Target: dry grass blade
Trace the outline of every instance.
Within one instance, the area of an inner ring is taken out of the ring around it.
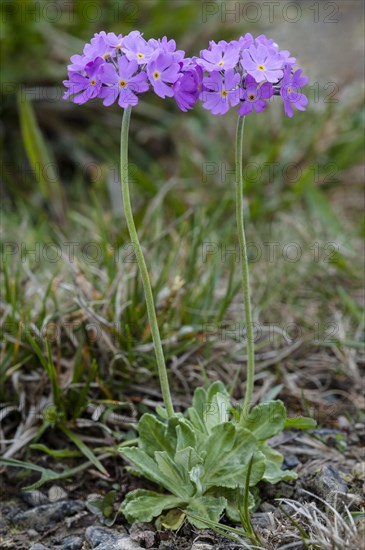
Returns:
[[[305,532],[306,539],[304,541],[307,547],[320,550],[352,550],[356,548],[362,548],[363,540],[359,529],[348,507],[345,507],[343,516],[334,507],[319,497],[307,491],[302,492],[307,495],[312,499],[315,499],[323,505],[325,509],[321,510],[315,501],[307,502],[301,502],[290,499],[278,499],[279,502],[286,505],[291,518],[291,523],[294,528],[297,523],[301,533],[294,535],[303,540],[303,532]],[[289,548],[286,544],[280,549]],[[293,537],[292,531],[288,536]]]

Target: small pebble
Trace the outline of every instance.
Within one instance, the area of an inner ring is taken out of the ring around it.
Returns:
[[[86,529],[85,536],[87,541],[91,546],[93,548],[97,548],[97,550],[142,550],[141,546],[130,538],[126,531],[122,532],[101,527],[91,526]]]
[[[275,506],[267,502],[262,502],[260,506],[260,510],[263,512],[275,512],[276,508]]]
[[[314,492],[324,499],[330,504],[336,507],[341,507],[343,504],[343,495],[348,492],[348,487],[346,483],[342,478],[338,470],[333,465],[326,465],[319,471],[318,471],[312,482],[313,486]]]
[[[252,523],[255,528],[260,527],[258,528],[265,529],[269,528],[272,524],[272,514],[268,512],[256,512],[251,515],[251,517]]]
[[[45,495],[41,492],[37,490],[32,490],[34,491],[21,491],[20,495],[23,501],[27,504],[32,507],[35,507],[49,503],[49,500],[46,495]]]
[[[136,523],[131,526],[129,532],[130,538],[135,541],[141,544],[145,548],[152,548],[155,544],[156,537],[156,533],[154,529],[152,524],[146,523]]]
[[[284,460],[283,469],[289,470],[295,468],[297,465],[298,467],[299,462],[298,458],[294,455],[287,455]]]
[[[79,550],[81,549],[83,545],[83,541],[79,536],[75,536],[71,535],[66,537],[62,540],[62,550]]]
[[[18,524],[20,528],[31,528],[41,532],[48,530],[57,522],[64,520],[67,516],[71,516],[84,509],[84,502],[76,500],[70,500],[68,501],[62,501],[39,506],[23,512],[19,512],[13,517],[13,521]]]
[[[337,420],[337,424],[339,429],[345,431],[350,431],[352,428],[352,426],[348,419],[345,416],[341,415],[340,415]]]
[[[59,486],[55,485],[52,485],[49,490],[48,493],[48,497],[50,502],[56,502],[62,500],[64,500],[68,498],[68,494],[64,489]]]
[[[355,464],[352,469],[352,473],[355,478],[360,480],[365,481],[365,462],[359,462]]]

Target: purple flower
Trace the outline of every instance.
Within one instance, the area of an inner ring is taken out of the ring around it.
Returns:
[[[222,41],[218,44],[211,42],[210,44],[210,48],[200,52],[201,59],[197,58],[197,63],[204,69],[209,72],[231,69],[235,67],[239,59],[240,50],[235,44],[228,44]]]
[[[265,36],[267,35],[262,34],[255,38],[255,44],[257,45],[261,44],[269,48],[269,49],[273,47],[274,49],[278,50],[279,48],[279,46],[275,43],[273,39],[270,38],[270,39]]]
[[[103,104],[108,107],[115,102],[117,98],[120,107],[125,108],[130,105],[134,106],[139,102],[136,93],[141,93],[147,91],[149,87],[147,80],[147,74],[143,71],[136,74],[139,67],[137,61],[130,61],[124,56],[118,58],[118,72],[113,64],[109,63],[105,64],[101,76],[102,83],[109,85],[104,87],[102,91]]]
[[[101,31],[100,33],[96,33],[92,39],[91,38],[90,44],[86,44],[84,48],[83,52],[86,58],[93,61],[96,57],[101,57],[106,60],[112,56],[114,52],[114,48],[108,43],[107,38],[105,31]]]
[[[292,117],[294,113],[292,105],[294,105],[299,111],[305,111],[308,103],[308,98],[299,90],[308,83],[308,77],[302,75],[302,70],[300,69],[291,74],[291,66],[287,65],[284,71],[284,76],[281,82],[280,94],[284,103],[284,109],[287,116]]]
[[[110,32],[106,34],[105,40],[106,44],[112,48],[113,56],[117,53],[121,52],[123,36],[120,33],[117,37],[116,33]]]
[[[96,97],[100,97],[100,95],[102,84],[100,77],[100,69],[104,62],[102,58],[98,57],[95,61],[89,62],[85,67],[86,77],[76,72],[71,72],[68,80],[63,81],[63,84],[69,89],[65,93],[63,98],[66,99],[70,97],[70,95],[79,94],[72,99],[73,102],[77,104],[83,104],[89,100]]]
[[[184,60],[185,51],[180,50],[176,50],[176,43],[174,39],[168,40],[165,35],[162,39],[149,39],[148,43],[154,50],[153,56],[157,57],[158,54],[162,52],[165,53],[174,53],[174,58],[176,62],[180,62]]]
[[[157,57],[149,62],[147,69],[148,76],[156,94],[162,98],[168,97],[172,97],[174,93],[173,89],[170,85],[175,83],[178,79],[180,70],[180,65],[175,60],[174,54],[170,53],[164,53],[160,52]]]
[[[296,63],[296,58],[291,56],[290,52],[286,50],[282,50],[280,51],[279,52],[279,56],[280,55],[284,62],[284,65],[288,64],[293,65]]]
[[[239,47],[241,51],[248,48],[253,44],[254,44],[254,39],[251,33],[246,33],[245,36],[241,36],[238,40],[235,40],[231,42]]]
[[[197,67],[189,69],[180,74],[179,79],[173,84],[173,91],[174,97],[180,109],[185,112],[193,107],[199,96],[202,78],[202,71],[199,71],[200,67]]]
[[[282,78],[284,61],[278,53],[272,48],[270,48],[260,43],[257,47],[253,45],[248,48],[247,50],[243,51],[241,64],[248,74],[252,76],[257,82],[261,82],[266,79],[269,82],[276,83]]]
[[[230,106],[234,106],[239,103],[240,95],[240,91],[239,86],[241,78],[239,74],[235,73],[233,69],[228,69],[223,76],[219,71],[214,71],[204,78],[203,81],[204,90],[201,92],[200,96],[203,101],[203,108],[210,110],[214,114],[224,114],[229,110]]]
[[[148,44],[139,31],[133,31],[123,38],[123,43],[122,50],[125,54],[128,60],[135,60],[139,64],[145,64],[151,57],[154,51],[152,45]]]
[[[266,82],[262,84],[257,83],[254,78],[249,75],[245,78],[245,86],[242,91],[241,98],[243,101],[240,106],[238,111],[241,116],[248,115],[254,111],[259,112],[263,111],[266,108],[267,104],[266,100],[270,99],[274,94],[272,83]]]
[[[91,61],[85,55],[75,54],[75,55],[71,56],[70,60],[72,63],[67,67],[69,72],[84,72],[85,70],[85,66]]]

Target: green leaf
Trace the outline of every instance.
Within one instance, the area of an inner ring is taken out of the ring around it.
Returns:
[[[225,460],[225,458],[232,448],[235,442],[236,432],[235,426],[231,422],[226,422],[215,427],[207,440],[205,449],[207,454],[206,455],[204,463],[204,467],[209,478],[221,469],[222,465],[222,460]]]
[[[144,451],[153,458],[156,451],[166,451],[169,455],[173,456],[174,452],[174,442],[170,440],[172,439],[167,437],[167,425],[160,421],[151,414],[146,413],[141,418],[138,425],[139,439],[139,448]]]
[[[170,483],[168,478],[164,475],[163,475],[155,461],[145,452],[135,447],[133,448],[128,448],[120,449],[120,454],[132,462],[137,467],[139,472],[143,474],[147,479],[165,487],[168,491],[170,488]]]
[[[177,464],[181,466],[186,472],[190,472],[191,469],[197,465],[201,461],[194,448],[190,447],[186,447],[185,449],[182,449],[176,452],[174,459]]]
[[[219,494],[224,497],[227,501],[226,512],[227,516],[232,522],[236,523],[240,523],[240,515],[238,507],[239,490],[235,488],[236,489],[221,488],[223,489],[219,489]],[[248,494],[248,506],[249,510],[253,510],[256,505],[255,498],[250,491]]]
[[[204,433],[210,433],[213,427],[228,420],[230,409],[230,404],[229,395],[225,387],[221,382],[217,381],[212,384],[206,392],[203,388],[197,388],[194,393],[193,402],[193,406],[188,409],[188,415],[195,428]]]
[[[202,479],[204,476],[204,471],[205,473],[204,467],[200,464],[201,465],[197,465],[190,470],[189,475],[190,479],[194,485],[196,489],[195,494],[195,496],[202,496],[203,490]]]
[[[200,415],[194,407],[192,407],[188,409],[188,414],[189,418],[195,429],[196,430],[200,431],[201,433],[208,434],[208,432],[207,428],[205,424],[203,414],[201,417]]]
[[[193,406],[188,409],[188,416],[195,428],[199,430],[204,433],[208,433],[205,425],[204,418],[204,414],[206,409],[207,401],[207,392],[202,388],[200,387],[195,390],[193,398]]]
[[[262,403],[254,407],[244,422],[243,426],[252,432],[258,440],[266,440],[272,437],[284,429],[287,418],[286,410],[283,402],[279,400]]]
[[[185,520],[186,516],[185,512],[178,509],[172,509],[165,515],[160,517],[156,526],[158,530],[161,530],[161,526],[169,530],[176,531],[180,529],[183,524]]]
[[[181,420],[176,427],[177,440],[176,447],[176,451],[179,451],[188,447],[196,448],[196,437],[193,426],[189,422],[185,420]]]
[[[285,429],[293,428],[294,429],[313,429],[317,427],[317,422],[313,419],[309,417],[297,416],[299,417],[291,418],[287,418],[287,419],[284,426]]]
[[[89,503],[90,507],[99,510],[102,514],[101,521],[108,526],[112,526],[115,522],[119,512],[115,513],[114,510],[114,505],[116,500],[117,490],[110,490],[105,496],[100,498],[96,500],[93,500],[91,504]]]
[[[247,463],[251,455],[257,451],[260,444],[252,432],[245,428],[236,427],[236,435],[233,447],[232,447],[229,459],[230,463],[235,463],[240,464]]]
[[[201,418],[203,418],[206,405],[206,404],[208,400],[207,396],[207,392],[202,387],[198,387],[194,392],[193,399],[193,404],[192,402],[193,407],[197,412]]]
[[[230,414],[230,400],[228,395],[223,393],[216,393],[212,398],[206,405],[206,409],[204,414],[204,418],[205,424],[209,433],[211,432],[214,427],[218,425],[223,423],[228,422]]]
[[[265,471],[263,476],[263,480],[273,484],[277,483],[280,481],[286,481],[293,480],[297,478],[296,472],[289,470],[282,470],[281,468],[283,461],[283,456],[277,451],[268,445],[263,443],[260,447],[260,451],[265,455],[266,459],[266,464]]]
[[[254,454],[256,458],[255,463],[251,476],[251,479],[254,485],[261,479],[265,469],[265,460],[262,454],[258,453],[259,443],[251,432],[245,428],[239,428],[235,427],[235,437],[233,446],[221,455],[214,467],[207,467],[205,463],[206,474],[203,479],[206,486],[213,485],[231,488],[244,485],[245,479],[250,458]],[[207,455],[210,452],[207,443]]]
[[[181,465],[175,461],[165,452],[155,452],[155,458],[156,462],[162,474],[168,482],[167,488],[170,492],[183,498],[188,498],[194,494],[194,487],[190,480],[188,471]]]
[[[156,410],[156,414],[161,418],[165,420],[169,419],[168,418],[167,412],[166,409],[160,406],[157,406],[155,410]]]
[[[222,497],[217,498],[210,496],[201,496],[203,497],[196,498],[190,503],[186,509],[186,513],[189,514],[189,513],[206,518],[211,521],[218,522],[227,504],[226,498]],[[197,519],[190,518],[190,522],[199,529],[205,529],[207,524]]]
[[[225,466],[221,467],[215,475],[210,475],[204,480],[205,482],[218,487],[224,487],[232,489],[236,487],[244,487],[249,464],[250,454],[245,456],[245,461],[241,459],[241,464],[228,462]],[[255,486],[264,476],[266,468],[266,462],[264,454],[258,451],[254,453],[254,456],[250,478],[250,486]]]
[[[127,494],[119,509],[130,523],[137,522],[150,522],[154,518],[160,516],[163,511],[185,505],[187,503],[175,496],[162,494],[142,489],[137,489]]]
[[[207,391],[207,398],[208,402],[211,402],[217,393],[223,394],[229,397],[229,394],[224,385],[221,381],[214,381],[210,386]]]

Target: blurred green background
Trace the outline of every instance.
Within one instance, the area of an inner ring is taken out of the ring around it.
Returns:
[[[4,1],[1,5],[1,149],[2,239],[3,243],[1,399],[11,402],[18,399],[14,373],[51,369],[64,395],[68,392],[77,417],[83,406],[76,406],[78,385],[87,379],[93,397],[119,398],[127,384],[156,375],[142,291],[131,252],[122,211],[118,171],[121,112],[117,105],[106,109],[97,100],[80,107],[61,99],[69,56],[82,51],[83,45],[101,30],[124,34],[138,28],[147,38],[169,36],[189,55],[197,54],[212,40],[237,38],[248,31],[257,36],[263,32],[294,54],[310,79],[308,111],[287,119],[278,100],[259,116],[247,117],[244,154],[248,240],[261,250],[259,259],[252,248],[251,266],[255,320],[284,327],[295,322],[312,346],[346,345],[357,349],[363,333],[362,259],[364,232],[363,206],[364,98],[364,7],[362,2],[258,2],[142,1]],[[205,323],[228,324],[242,318],[236,259],[225,252],[236,245],[233,177],[236,112],[215,118],[198,104],[193,112],[181,113],[172,100],[163,100],[151,94],[142,97],[132,117],[130,144],[132,198],[137,224],[145,248],[158,303],[158,313],[168,358],[178,371],[186,367],[180,383],[197,382],[196,372],[215,377],[221,357],[205,340]],[[233,370],[243,344],[238,341],[238,348],[225,347],[224,360]],[[279,341],[262,341],[258,350],[285,344],[279,329]],[[49,329],[55,332],[48,358],[43,338]],[[297,260],[292,261],[287,246],[293,243],[301,249]],[[206,257],[206,243],[214,244]],[[99,386],[90,386],[96,375]]]

